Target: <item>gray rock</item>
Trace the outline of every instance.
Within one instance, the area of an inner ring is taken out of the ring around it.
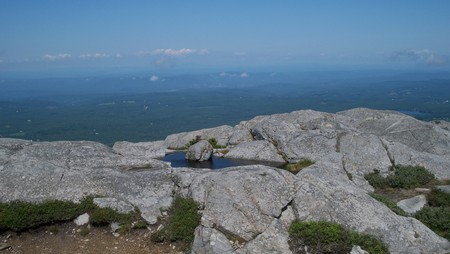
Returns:
[[[132,157],[137,157],[135,156],[146,158],[160,158],[165,156],[167,148],[164,141],[144,142],[133,143],[125,141],[122,141],[114,143],[113,148],[114,151],[122,155]]]
[[[174,184],[170,176],[170,172],[167,165],[151,159],[131,159],[116,153],[111,149],[99,143],[82,141],[78,142],[61,141],[57,142],[39,142],[27,143],[1,139],[0,158],[3,162],[1,172],[2,177],[0,181],[0,202],[6,202],[16,200],[32,202],[41,202],[49,199],[66,200],[77,202],[87,195],[111,197],[126,201],[140,209],[144,218],[150,223],[156,223],[161,208],[170,206]],[[149,160],[162,167],[136,171],[122,171],[123,166],[134,167],[137,161],[148,162]]]
[[[351,250],[350,254],[369,254],[368,252],[364,250],[359,246],[353,246],[352,250]]]
[[[210,159],[212,155],[214,150],[212,146],[209,142],[205,140],[202,140],[189,147],[188,151],[186,153],[185,157],[187,160],[200,161],[206,161]]]
[[[450,185],[439,185],[441,186],[437,186],[437,190],[438,189],[444,192],[449,193],[450,193]]]
[[[198,131],[186,132],[176,134],[168,135],[163,144],[170,149],[177,148],[182,148],[192,140],[201,140],[199,139],[207,140],[212,138],[216,139],[218,145],[226,146],[230,137],[233,128],[230,126],[223,125],[225,126],[220,126],[215,128],[211,128],[199,130]]]
[[[112,222],[110,225],[111,231],[114,233],[118,231],[121,227],[121,225],[117,222]]]
[[[407,199],[402,200],[398,202],[397,201],[397,206],[404,210],[406,212],[412,214],[422,209],[427,202],[425,195],[420,195]]]
[[[423,166],[435,175],[439,179],[450,179],[450,157],[441,155],[434,154],[423,152],[419,152],[401,143],[397,142],[385,142],[386,146],[391,157],[393,161],[397,164],[402,165],[406,165]]]
[[[85,213],[77,217],[74,221],[74,223],[78,226],[82,226],[88,224],[89,222],[90,217],[89,214]]]
[[[295,177],[287,171],[258,165],[254,165],[223,170],[205,171],[192,171],[186,170],[173,172],[178,176],[176,182],[178,186],[185,186],[188,190],[189,195],[202,204],[203,208],[202,215],[202,226],[205,228],[213,228],[219,231],[228,233],[246,241],[250,241],[262,233],[271,225],[273,221],[280,217],[283,211],[292,199],[292,195],[294,192],[294,183]],[[187,178],[186,174],[191,174]]]
[[[356,186],[350,185],[338,178],[323,177],[323,172],[315,172],[309,168],[297,174],[300,188],[297,192],[293,202],[294,210],[298,219],[306,221],[312,221],[323,220],[336,222],[352,230],[372,235],[382,240],[388,246],[390,253],[447,253],[450,249],[450,243],[445,239],[437,235],[417,220],[413,218],[398,216],[383,204],[372,198]]]
[[[450,138],[445,136],[449,132],[431,123],[420,121],[412,117],[393,111],[386,111],[358,108],[336,113],[340,115],[347,116],[350,124],[362,132],[376,135],[391,141],[399,142],[419,152],[425,152],[440,155],[450,155]]]
[[[230,254],[234,252],[234,250],[229,240],[220,232],[213,228],[204,227],[200,226],[196,228],[194,241],[192,247],[192,251],[191,249],[192,254],[209,254],[211,253]]]
[[[352,134],[342,134],[339,141],[340,147],[340,151],[343,155],[342,163],[346,171],[354,175],[358,175],[362,176],[373,171],[375,169],[379,170],[381,173],[386,175],[389,171],[389,168],[392,164],[387,153],[387,151],[384,147],[380,139],[374,135],[354,133]]]
[[[124,201],[116,199],[117,198],[94,198],[93,200],[94,204],[95,204],[101,208],[110,208],[120,213],[126,214],[127,213],[133,212],[135,210],[134,206]]]
[[[255,141],[250,142],[242,143],[231,149],[229,151],[224,157],[228,158],[252,160],[285,163],[285,161],[278,151],[276,147],[271,143],[267,141],[263,140]]]
[[[228,144],[233,146],[242,143],[253,141],[253,137],[251,133],[245,126],[238,125],[233,128],[232,133],[229,139]]]

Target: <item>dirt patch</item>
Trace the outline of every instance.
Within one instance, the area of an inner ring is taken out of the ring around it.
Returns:
[[[126,234],[115,237],[109,227],[91,227],[88,234],[83,236],[76,230],[80,229],[72,223],[64,223],[35,229],[20,233],[8,232],[0,234],[0,246],[10,246],[10,247],[0,251],[0,254],[20,253],[27,254],[47,253],[50,254],[97,254],[101,253],[134,254],[180,254],[175,245],[167,244],[158,244],[150,241],[151,232],[147,229],[134,230]]]

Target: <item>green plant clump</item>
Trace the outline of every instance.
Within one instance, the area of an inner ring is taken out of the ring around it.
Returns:
[[[354,245],[357,245],[370,253],[380,254],[389,253],[383,242],[371,236],[347,230],[337,223],[328,222],[324,221],[304,222],[296,220],[292,223],[289,229],[289,234],[290,238],[289,242],[290,248],[293,253],[309,253],[313,254],[326,253],[349,253]],[[308,246],[308,252],[305,251],[305,246]]]
[[[450,241],[450,207],[424,207],[419,211],[415,213],[414,217],[423,223],[432,230],[439,235],[445,238]]]
[[[297,173],[303,169],[310,166],[314,164],[314,162],[308,159],[304,159],[296,163],[292,163],[288,164],[285,165],[284,168],[292,173]]]
[[[75,203],[68,201],[50,200],[40,203],[16,202],[4,203],[0,204],[0,231],[5,230],[21,231],[39,226],[72,220],[84,213],[90,214],[90,222],[95,226],[101,226],[113,222],[117,222],[124,226],[131,224],[133,220],[140,218],[138,211],[127,214],[121,214],[110,208],[101,208],[93,203],[93,197],[86,197],[79,203]]]
[[[450,194],[440,190],[436,188],[434,188],[428,195],[427,199],[428,201],[429,206],[436,207],[450,207]]]
[[[71,220],[82,214],[83,210],[82,205],[73,203],[68,201],[58,201],[54,200],[36,204],[16,201],[18,202],[4,203],[0,205],[0,230],[8,230],[19,231],[47,224]]]
[[[435,179],[435,176],[423,167],[421,166],[407,166],[398,165],[391,167],[393,174],[386,177],[382,177],[379,172],[375,169],[373,173],[366,174],[365,178],[373,187],[378,188],[385,188],[389,187],[394,188],[401,188],[408,189],[417,187],[428,184]]]
[[[395,202],[388,198],[379,194],[373,193],[368,194],[373,198],[383,203],[390,209],[398,215],[403,216],[407,216],[407,214],[404,210],[397,206],[397,205]]]
[[[226,148],[226,146],[222,146],[218,144],[217,140],[214,138],[210,138],[209,140],[208,138],[208,142],[214,147],[212,148],[221,149]]]
[[[178,196],[174,200],[171,206],[168,211],[169,215],[165,227],[161,230],[156,232],[151,236],[151,240],[155,242],[169,241],[174,242],[179,242],[183,245],[180,247],[184,250],[188,249],[194,238],[194,233],[195,229],[200,223],[201,216],[198,212],[198,204],[193,199],[189,198],[185,198]]]

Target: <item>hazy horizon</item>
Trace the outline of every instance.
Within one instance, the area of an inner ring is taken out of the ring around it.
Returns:
[[[366,70],[372,69],[426,71],[449,71],[450,35],[447,28],[450,23],[450,1],[331,1],[239,1],[214,2],[208,1],[135,1],[131,2],[115,1],[26,1],[4,0],[0,9],[0,78],[22,77],[27,78],[96,76],[119,74],[166,75],[225,72]]]

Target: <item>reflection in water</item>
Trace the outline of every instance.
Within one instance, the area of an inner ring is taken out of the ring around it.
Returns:
[[[247,165],[253,165],[257,164],[270,166],[274,167],[278,167],[283,166],[279,163],[249,160],[233,159],[218,157],[213,156],[211,160],[202,162],[192,161],[185,159],[185,152],[175,152],[177,153],[172,153],[165,156],[162,160],[168,162],[170,162],[172,167],[183,167],[202,168],[219,169],[229,167]]]

